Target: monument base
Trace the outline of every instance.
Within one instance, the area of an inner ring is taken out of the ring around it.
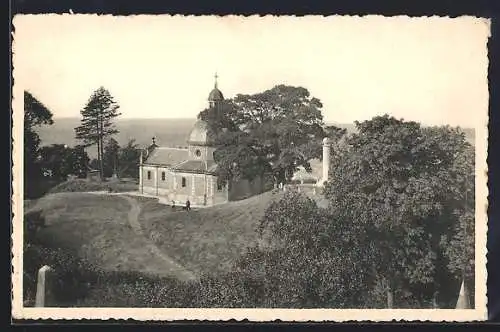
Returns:
[[[318,181],[315,186],[320,188],[324,188],[325,184],[325,182],[328,182],[326,181],[328,180],[322,179]]]

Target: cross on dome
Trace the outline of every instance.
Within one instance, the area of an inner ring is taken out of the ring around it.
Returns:
[[[214,107],[216,103],[218,103],[224,99],[222,92],[218,89],[218,75],[216,71],[214,75],[215,80],[214,87],[212,91],[210,93],[208,98],[210,107]]]

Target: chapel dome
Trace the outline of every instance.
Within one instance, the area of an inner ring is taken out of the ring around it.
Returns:
[[[217,87],[213,87],[215,88],[210,92],[208,99],[210,101],[220,101],[224,100],[224,98],[222,93]]]
[[[189,135],[188,144],[193,145],[212,145],[215,141],[215,135],[212,130],[210,130],[208,123],[202,120],[197,120],[194,125]]]

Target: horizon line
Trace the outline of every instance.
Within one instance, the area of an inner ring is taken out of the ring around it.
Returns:
[[[198,118],[186,117],[118,117],[115,119],[119,121],[122,120],[185,120],[196,121]],[[426,123],[419,121],[402,118],[403,121],[411,121],[416,122],[426,127],[433,126],[446,126],[462,128],[471,129],[477,129],[473,126],[468,126],[453,124],[447,124],[449,123],[441,124],[432,124]],[[329,121],[324,121],[324,124],[354,125],[355,127],[355,121],[364,122],[370,119],[366,119],[364,120],[356,120],[351,122]],[[60,119],[79,119],[82,117],[76,116],[52,116],[53,120]],[[400,117],[396,119],[401,120]]]

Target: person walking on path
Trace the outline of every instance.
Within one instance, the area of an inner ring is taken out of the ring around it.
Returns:
[[[190,202],[188,199],[186,202],[186,210],[189,211],[190,211],[191,207],[190,209]]]

